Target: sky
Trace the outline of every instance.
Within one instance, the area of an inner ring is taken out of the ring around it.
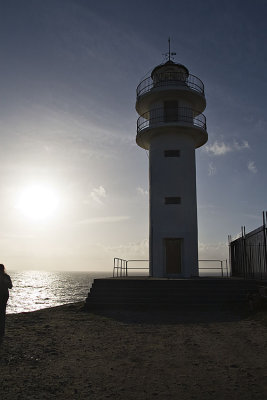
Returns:
[[[199,259],[224,259],[228,257],[227,237],[238,235],[243,224],[248,232],[262,224],[262,211],[267,209],[265,177],[266,173],[267,83],[266,74],[267,66],[266,27],[267,5],[265,1],[186,1],[106,0],[0,0],[0,71],[0,246],[1,262],[11,269],[82,270],[112,270],[113,257],[130,258],[148,258],[148,154],[136,145],[136,123],[135,98],[137,85],[156,65],[161,64],[168,49],[168,37],[171,37],[172,51],[176,52],[175,61],[183,64],[204,82],[207,104],[205,112],[209,139],[206,145],[196,151],[199,245]]]

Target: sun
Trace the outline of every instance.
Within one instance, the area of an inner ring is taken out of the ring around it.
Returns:
[[[33,220],[39,221],[43,220],[47,220],[55,215],[59,207],[59,197],[56,191],[52,188],[48,186],[44,185],[32,185],[24,188],[21,192],[18,197],[16,208],[20,210],[23,215]]]

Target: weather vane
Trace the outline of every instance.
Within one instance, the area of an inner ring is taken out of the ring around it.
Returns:
[[[170,47],[170,36],[168,39],[168,51],[167,53],[163,53],[163,57],[164,56],[166,60],[170,61],[174,59],[174,57],[176,54],[175,52],[171,52]]]

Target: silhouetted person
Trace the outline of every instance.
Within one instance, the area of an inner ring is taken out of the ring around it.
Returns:
[[[12,282],[10,276],[5,272],[5,268],[3,264],[0,264],[0,340],[2,339],[5,333],[5,327],[6,311],[6,307],[9,296],[9,291],[12,287]]]

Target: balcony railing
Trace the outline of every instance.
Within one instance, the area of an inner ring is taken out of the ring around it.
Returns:
[[[188,88],[200,93],[204,96],[204,84],[200,79],[193,75],[180,72],[172,72],[166,73],[167,72],[163,73],[155,74],[153,78],[149,77],[143,80],[138,86],[136,91],[137,93],[137,100],[141,96],[153,89],[161,87],[168,87],[173,86],[181,88]]]
[[[137,123],[137,133],[145,129],[150,128],[157,127],[158,125],[165,124],[170,125],[178,123],[178,124],[183,123],[188,126],[189,125],[200,128],[206,131],[206,117],[202,114],[195,111],[190,108],[185,107],[171,108],[167,109],[161,108],[153,109],[144,113],[138,118]]]

